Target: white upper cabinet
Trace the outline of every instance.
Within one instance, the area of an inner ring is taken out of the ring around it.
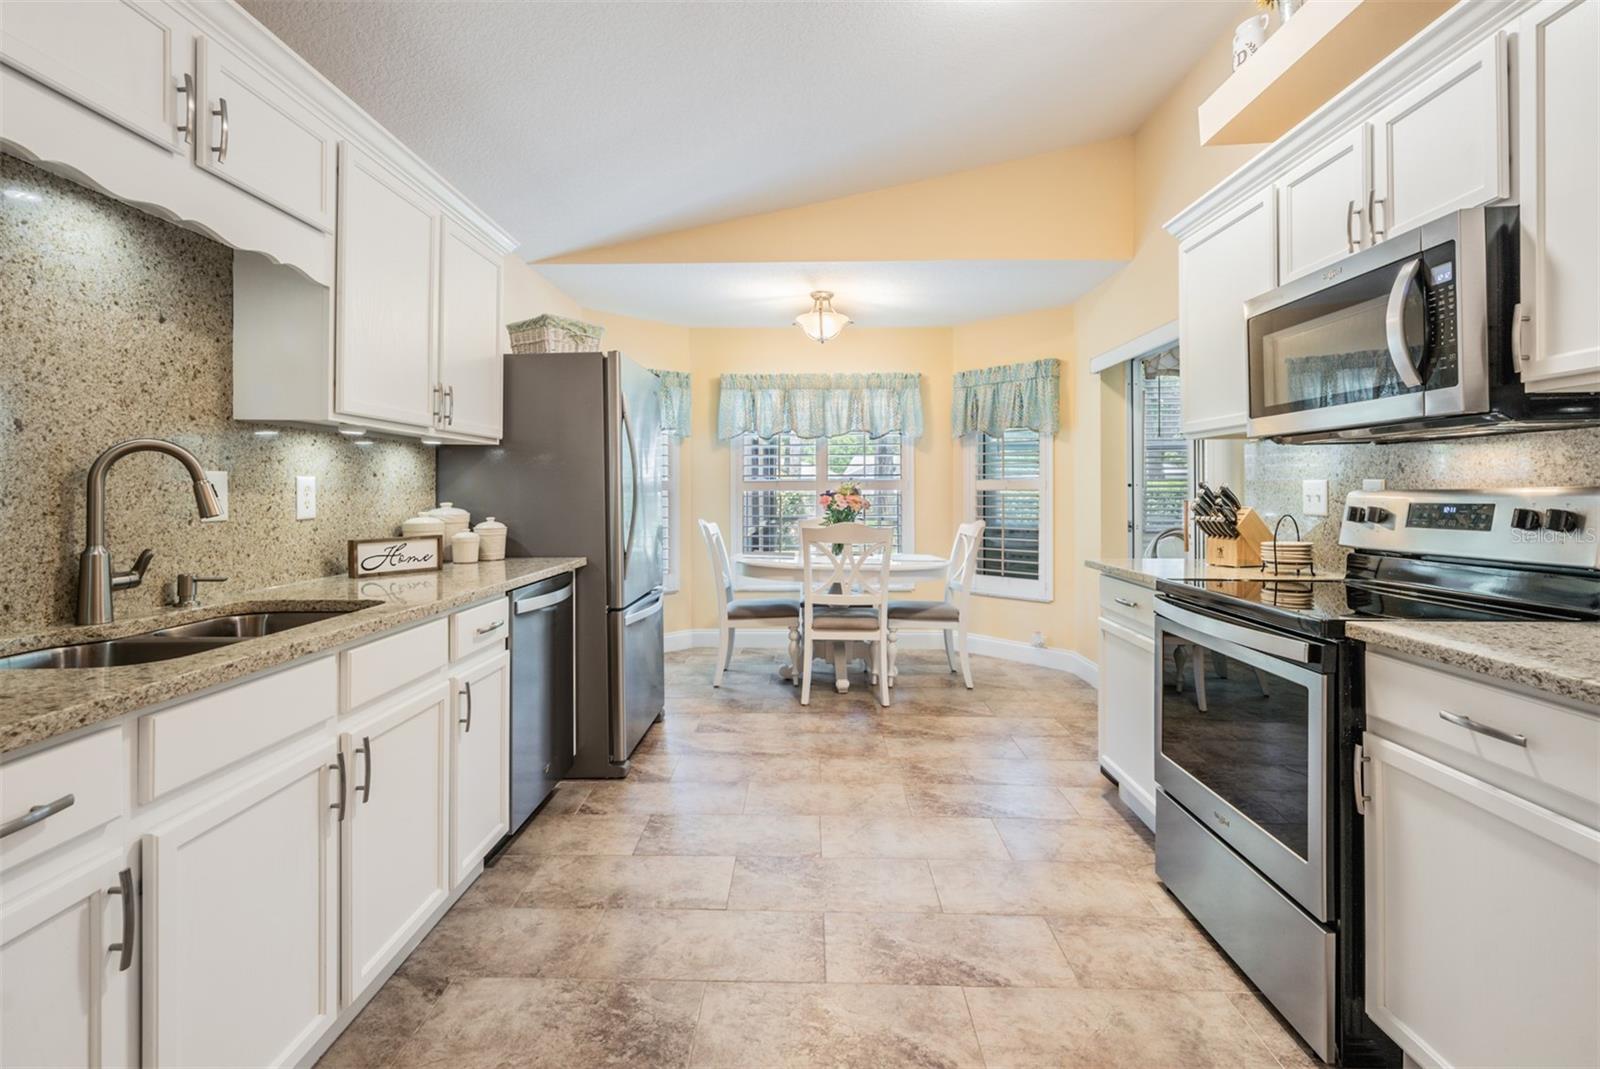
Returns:
[[[451,678],[453,705],[451,839],[451,887],[457,887],[509,830],[509,780],[505,770],[509,768],[509,654],[503,652],[485,660],[471,662]]]
[[[1600,24],[1600,0],[1545,0],[1523,15],[1518,29],[1518,183],[1520,199],[1522,314],[1525,318],[1519,347],[1522,377],[1530,390],[1600,389],[1600,226]]]
[[[178,129],[188,108],[183,89],[194,84],[186,52],[188,36],[177,31],[166,5],[128,0],[7,0],[0,22],[0,56],[4,62],[142,137],[175,152],[186,148]]]
[[[1277,183],[1278,229],[1278,271],[1280,285],[1316,271],[1371,243],[1367,223],[1371,194],[1370,126],[1362,124],[1287,172]]]
[[[202,104],[196,160],[203,168],[322,231],[334,229],[334,190],[336,135],[332,129],[272,77],[213,38],[201,37],[197,43],[197,65],[200,76],[199,98]]]
[[[1182,432],[1192,438],[1244,433],[1248,417],[1247,339],[1243,303],[1276,286],[1277,226],[1274,188],[1268,187],[1186,238],[1180,246],[1179,262]]]
[[[447,217],[443,222],[439,279],[440,334],[438,386],[439,400],[434,409],[437,430],[498,439],[502,431],[504,334],[501,312],[501,283],[502,257]]]
[[[339,149],[335,345],[335,414],[376,420],[430,430],[435,419],[434,384],[435,325],[437,304],[436,273],[440,216],[437,205],[405,179],[346,142]]]
[[[1483,205],[1509,195],[1508,78],[1505,34],[1494,34],[1379,110],[1373,119],[1375,218],[1370,221],[1376,240],[1404,232],[1454,211]]]

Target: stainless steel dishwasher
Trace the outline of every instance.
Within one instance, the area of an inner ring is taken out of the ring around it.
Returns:
[[[515,589],[510,593],[511,617],[510,831],[513,835],[549,795],[572,766],[576,751],[575,634],[576,612],[573,575],[568,573]]]

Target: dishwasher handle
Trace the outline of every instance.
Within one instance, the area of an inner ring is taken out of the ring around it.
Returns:
[[[517,616],[550,608],[572,598],[573,584],[570,583],[560,589],[547,594],[527,597],[513,601],[513,610]]]

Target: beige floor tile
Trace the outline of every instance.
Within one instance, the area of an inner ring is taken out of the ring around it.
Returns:
[[[885,719],[880,729],[888,737],[930,738],[935,739],[1004,736],[1055,736],[1064,734],[1070,729],[1057,719],[1046,717],[1031,718],[999,715],[979,716],[939,715],[898,715]]]
[[[1151,864],[1153,846],[1131,828],[1118,821],[1077,818],[1067,821],[1012,819],[996,819],[995,826],[1011,855],[1015,860],[1067,861],[1142,866]]]
[[[976,859],[1008,859],[1010,855],[991,821],[983,818],[948,818],[921,816],[895,818],[848,816],[824,816],[821,821],[822,852],[825,857],[838,857],[971,860]]]
[[[1042,760],[970,759],[912,762],[905,766],[905,779],[907,783],[920,781],[938,783],[1073,786],[1097,785],[1103,778],[1096,760]]]
[[[1129,918],[1099,916],[1084,918],[1050,917],[1050,926],[1064,955],[1084,986],[1100,988],[1238,992],[1248,990],[1248,985],[1191,920],[1170,918]]]
[[[673,774],[674,781],[717,783],[743,783],[756,778],[768,780],[820,779],[820,758],[800,756],[793,757],[731,755],[715,756],[687,755],[679,758]]]
[[[697,733],[686,738],[680,737],[670,741],[670,752],[684,756],[734,755],[780,757],[885,757],[885,742],[878,737],[862,734],[828,733],[796,734],[777,732],[749,733]]]
[[[1043,918],[1031,916],[963,916],[944,914],[829,913],[826,917],[827,982],[929,985],[1075,987],[1076,979]]]
[[[590,913],[588,940],[560,959],[547,963],[545,975],[603,979],[668,979],[791,982],[824,980],[824,931],[821,913],[702,910],[606,910]]]
[[[1076,816],[1075,811],[1057,787],[1046,785],[912,783],[906,787],[907,800],[914,814],[935,816],[998,817],[1061,820]]]
[[[393,1064],[396,1047],[419,1028],[446,988],[447,980],[394,976],[386,983],[316,1064],[321,1069],[379,1069]]]
[[[517,906],[545,908],[630,908],[715,909],[725,908],[733,869],[732,857],[575,856],[535,858]]]
[[[1044,914],[1152,917],[1157,914],[1148,897],[1149,885],[1120,866],[1058,862],[931,861],[930,866],[943,910],[952,913]]]
[[[819,816],[811,815],[657,815],[648,818],[649,822],[634,851],[641,855],[799,856],[820,854]]]
[[[884,738],[880,742],[884,755],[890,758],[910,762],[955,759],[1022,759],[1026,757],[1014,739],[1008,736],[994,737],[970,737],[943,739],[902,737]]]
[[[904,787],[898,783],[843,784],[830,781],[757,781],[751,781],[745,803],[745,812],[749,814],[772,813],[802,815],[815,815],[849,813],[883,815],[905,815],[909,812]]]
[[[738,814],[743,811],[746,788],[744,784],[728,784],[681,782],[657,783],[634,783],[626,781],[604,781],[596,784],[579,809],[580,813],[598,815],[635,813],[654,814],[706,813]]]
[[[1324,1064],[1282,1020],[1259,993],[1244,992],[1231,995],[1233,1004],[1284,1069],[1324,1069]]]
[[[575,855],[608,854],[624,855],[632,853],[649,818],[648,814],[628,814],[613,816],[581,814],[563,814],[547,815],[541,811],[506,848],[506,856],[521,855]]]
[[[795,709],[786,709],[780,712],[751,712],[708,714],[700,716],[696,734],[733,733],[755,734],[770,733],[814,734],[870,734],[881,730],[881,725],[871,713],[852,711],[806,712]]]
[[[941,906],[926,864],[918,859],[800,858],[740,858],[736,861],[732,888],[728,901],[730,910],[770,910],[876,912],[937,912]]]
[[[945,1069],[969,1069],[983,1065],[961,990],[955,988],[825,984],[712,984],[707,987],[696,1032],[691,1065],[708,1069],[793,1069],[826,1066],[837,1069],[885,1069],[889,1067],[923,1067]]]
[[[581,781],[562,781],[540,809],[539,814],[575,813],[586,799],[594,786],[593,782]]]
[[[423,985],[437,985],[463,978],[490,976],[538,976],[552,963],[575,953],[589,939],[594,911],[532,909],[501,907],[471,911],[451,910],[400,967],[396,976]]]
[[[885,757],[820,757],[818,761],[818,770],[813,779],[846,785],[881,783],[904,783],[907,778],[907,762]]]
[[[662,782],[672,779],[675,767],[680,759],[677,755],[669,753],[636,753],[629,762],[628,780],[632,782]]]
[[[1184,1067],[1227,1069],[1276,1069],[1278,1063],[1231,1004],[1227,994],[1074,989],[970,988],[965,993],[985,1058],[990,1066],[1027,1067]]]
[[[1081,761],[1096,760],[1098,756],[1096,738],[1091,732],[1050,736],[1019,736],[1014,740],[1028,759]]]
[[[686,1066],[703,993],[703,984],[690,982],[633,982],[613,983],[556,979],[475,979],[451,985],[417,1032],[396,1052],[389,1064],[410,1067],[453,1067],[508,1066],[566,1069],[580,1067]]]
[[[538,861],[533,855],[507,853],[500,855],[490,863],[457,902],[453,909],[459,911],[490,907],[513,906],[527,884],[531,867]]]
[[[1117,786],[1106,780],[1099,784],[1088,787],[1062,787],[1062,791],[1082,818],[1088,819],[1117,821],[1133,826],[1144,827],[1143,822],[1119,799]]]

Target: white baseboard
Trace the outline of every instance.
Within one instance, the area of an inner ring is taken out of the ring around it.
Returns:
[[[1096,664],[1075,651],[1050,647],[1035,647],[1030,644],[991,636],[972,634],[969,638],[971,653],[1065,671],[1093,686],[1098,687],[1098,669]],[[688,629],[666,633],[665,651],[675,652],[696,648],[716,647],[718,640],[717,629]],[[744,648],[782,649],[787,645],[787,632],[776,628],[754,628],[738,631],[737,646]],[[943,648],[941,634],[936,631],[902,631],[897,640],[901,649],[938,650]]]

